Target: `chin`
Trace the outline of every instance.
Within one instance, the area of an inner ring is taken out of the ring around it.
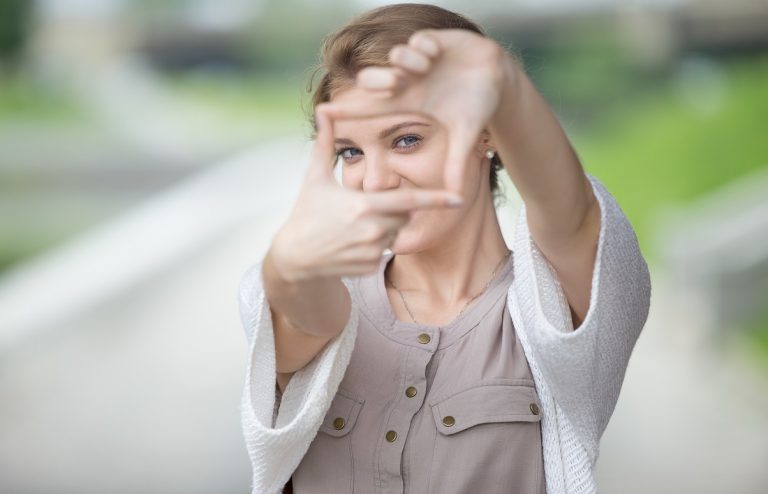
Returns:
[[[390,249],[395,255],[405,255],[420,252],[428,249],[434,242],[429,236],[428,234],[420,234],[416,235],[409,231],[403,230],[398,236]]]

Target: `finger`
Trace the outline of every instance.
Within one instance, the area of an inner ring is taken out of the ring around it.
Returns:
[[[366,95],[373,98],[382,99],[386,99],[391,98],[395,96],[395,91],[390,89],[370,90],[366,89]]]
[[[409,38],[408,45],[417,50],[426,56],[433,59],[438,57],[441,52],[441,48],[437,39],[426,31],[422,30],[415,33]]]
[[[451,132],[446,161],[444,175],[444,185],[446,190],[461,194],[463,184],[465,183],[468,169],[470,157],[475,148],[477,140],[479,137],[479,132],[465,126],[456,126]]]
[[[389,61],[394,65],[402,68],[405,70],[418,74],[426,74],[429,70],[431,66],[431,59],[421,52],[406,45],[397,45],[389,51]]]
[[[377,214],[368,216],[363,220],[356,223],[354,227],[357,229],[358,239],[353,245],[368,244],[373,244],[384,248],[390,245],[399,232],[410,220],[410,212],[405,213],[389,214]]]
[[[376,98],[384,99],[391,98],[395,96],[395,91],[393,90],[383,90],[379,91],[373,91],[369,93],[372,96]]]
[[[317,179],[333,177],[333,170],[336,160],[336,153],[334,143],[333,124],[333,120],[330,114],[327,110],[327,103],[317,105],[315,112],[315,121],[318,128],[317,135],[310,156],[310,165],[307,174],[309,179]]]
[[[407,225],[411,219],[411,213],[410,212],[391,214],[385,214],[377,216],[377,220],[384,230],[387,232],[383,240],[385,247],[390,245],[401,229]]]
[[[358,243],[360,244],[350,246],[336,256],[334,260],[338,263],[343,264],[344,268],[350,268],[378,261],[382,255],[385,248],[374,243]]]
[[[391,232],[391,233],[380,246],[384,249],[385,248],[390,248],[396,241],[400,233],[400,229],[398,229]]]
[[[373,211],[381,213],[402,213],[425,208],[444,208],[459,207],[463,204],[463,200],[460,195],[443,190],[400,190],[365,193],[367,202],[369,206]]]
[[[370,90],[388,90],[393,91],[400,88],[406,84],[402,71],[394,70],[389,67],[377,67],[367,67],[359,71],[356,77],[356,82],[357,86]]]
[[[382,250],[390,248],[395,244],[400,233],[400,230],[395,230],[389,235],[383,241],[378,244],[378,247],[382,249]]]
[[[334,119],[360,119],[398,114],[418,115],[431,120],[431,116],[424,112],[420,112],[413,109],[414,104],[408,105],[402,98],[394,97],[389,98],[379,97],[364,97],[345,101],[338,101],[329,103],[326,112]]]

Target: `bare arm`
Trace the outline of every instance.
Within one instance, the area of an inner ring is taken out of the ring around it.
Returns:
[[[390,247],[400,229],[408,222],[412,211],[422,208],[457,207],[451,200],[456,194],[439,190],[414,190],[404,189],[369,192],[345,189],[336,181],[333,170],[337,155],[333,132],[333,121],[321,104],[315,110],[318,132],[307,173],[291,215],[273,239],[262,266],[264,292],[271,308],[275,339],[277,382],[283,391],[292,374],[306,366],[333,339],[343,331],[352,314],[352,299],[341,277],[373,273],[379,264],[383,249]]]
[[[349,294],[340,277],[329,277],[290,281],[275,262],[274,254],[270,248],[264,260],[262,273],[264,288],[272,313],[275,341],[277,379],[281,392],[284,391],[293,373],[307,365],[324,347],[327,343],[342,331],[350,315],[351,305]]]
[[[498,150],[503,163],[526,205],[528,222],[531,235],[536,244],[556,271],[571,309],[574,328],[579,327],[589,308],[591,285],[600,228],[600,210],[588,179],[576,154],[554,114],[519,65],[507,57],[505,68],[508,74],[501,103],[491,122],[491,131],[497,138]]]

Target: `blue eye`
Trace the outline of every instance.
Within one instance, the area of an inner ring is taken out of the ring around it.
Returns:
[[[348,153],[352,152],[356,152],[360,154],[361,156],[362,152],[359,148],[348,147],[346,148],[341,149],[337,152],[337,156],[339,156],[346,160],[354,157],[355,156]]]
[[[396,147],[401,148],[409,148],[418,145],[422,139],[419,135],[406,135],[399,138],[395,141]],[[405,143],[405,145],[397,145],[397,144],[401,142]]]
[[[414,148],[418,147],[423,139],[421,136],[409,134],[410,135],[405,135],[395,139],[393,147],[396,149],[409,151]],[[361,156],[364,154],[361,149],[354,147],[346,147],[340,149],[336,152],[337,158],[341,157],[344,161],[349,162],[357,157]]]

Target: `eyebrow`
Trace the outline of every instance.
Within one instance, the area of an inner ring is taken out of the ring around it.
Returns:
[[[384,130],[379,133],[379,139],[383,139],[387,137],[397,131],[403,128],[413,126],[430,126],[430,124],[417,121],[406,121],[392,126]],[[341,144],[352,145],[355,143],[351,140],[346,138],[336,138],[335,141],[336,144]]]

